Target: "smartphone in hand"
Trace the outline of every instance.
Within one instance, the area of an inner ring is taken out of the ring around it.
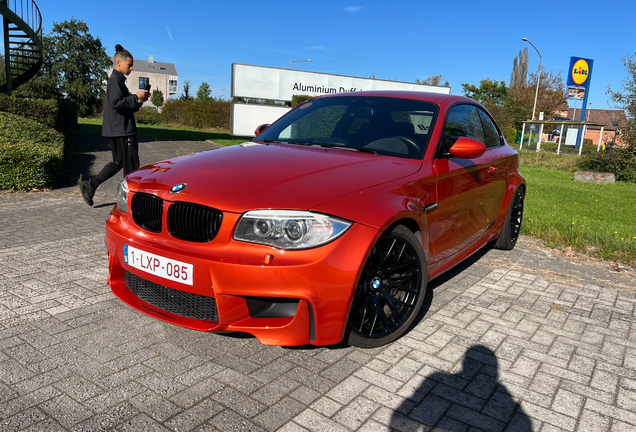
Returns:
[[[151,87],[150,83],[147,83],[145,86],[144,90],[146,91],[150,91]]]

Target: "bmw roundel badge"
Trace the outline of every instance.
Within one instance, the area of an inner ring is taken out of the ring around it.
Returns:
[[[186,188],[186,184],[185,183],[181,183],[174,186],[170,189],[170,193],[177,193],[182,191]]]
[[[381,283],[380,279],[376,277],[371,281],[371,285],[374,290],[380,289]]]

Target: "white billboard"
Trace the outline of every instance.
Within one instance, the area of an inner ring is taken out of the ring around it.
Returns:
[[[394,81],[373,79],[287,69],[232,63],[231,97],[291,101],[293,95],[308,95],[315,96],[365,90],[402,90],[450,94],[450,87],[434,86]]]
[[[293,95],[308,95],[315,96],[369,90],[417,91],[450,94],[450,87],[435,86],[384,80],[337,75],[323,73],[232,63],[231,96],[241,98],[282,101],[291,102]],[[257,104],[241,104],[232,104],[230,124],[230,134],[240,136],[254,136],[255,129],[261,124],[272,123],[292,108],[286,107]]]

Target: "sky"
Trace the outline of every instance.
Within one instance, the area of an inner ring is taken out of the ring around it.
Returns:
[[[489,0],[480,1],[370,0],[221,1],[217,0],[175,1],[155,0],[151,2],[111,0],[105,3],[82,0],[35,0],[42,14],[44,34],[50,33],[53,23],[75,18],[87,23],[91,35],[100,39],[109,55],[114,55],[114,45],[120,43],[138,59],[146,60],[153,54],[156,61],[174,63],[179,75],[179,91],[183,90],[183,81],[190,80],[192,95],[204,81],[212,88],[212,96],[230,98],[232,63],[288,68],[291,60],[314,60],[292,64],[294,69],[367,78],[373,75],[377,78],[411,82],[441,73],[449,82],[452,94],[462,94],[462,83],[478,84],[484,78],[509,82],[515,56],[526,46],[530,51],[529,71],[536,72],[539,66],[539,56],[534,48],[521,38],[527,38],[539,49],[543,57],[543,68],[563,76],[565,82],[571,56],[594,59],[588,102],[592,109],[616,108],[608,101],[607,86],[619,91],[628,74],[621,59],[636,54],[636,37],[632,20],[636,13],[636,3],[632,0],[528,2]]]

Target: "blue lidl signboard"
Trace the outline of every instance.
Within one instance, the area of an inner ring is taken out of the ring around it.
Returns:
[[[591,80],[591,76],[593,64],[594,60],[576,57],[571,57],[570,65],[567,84],[570,86],[588,87]]]

